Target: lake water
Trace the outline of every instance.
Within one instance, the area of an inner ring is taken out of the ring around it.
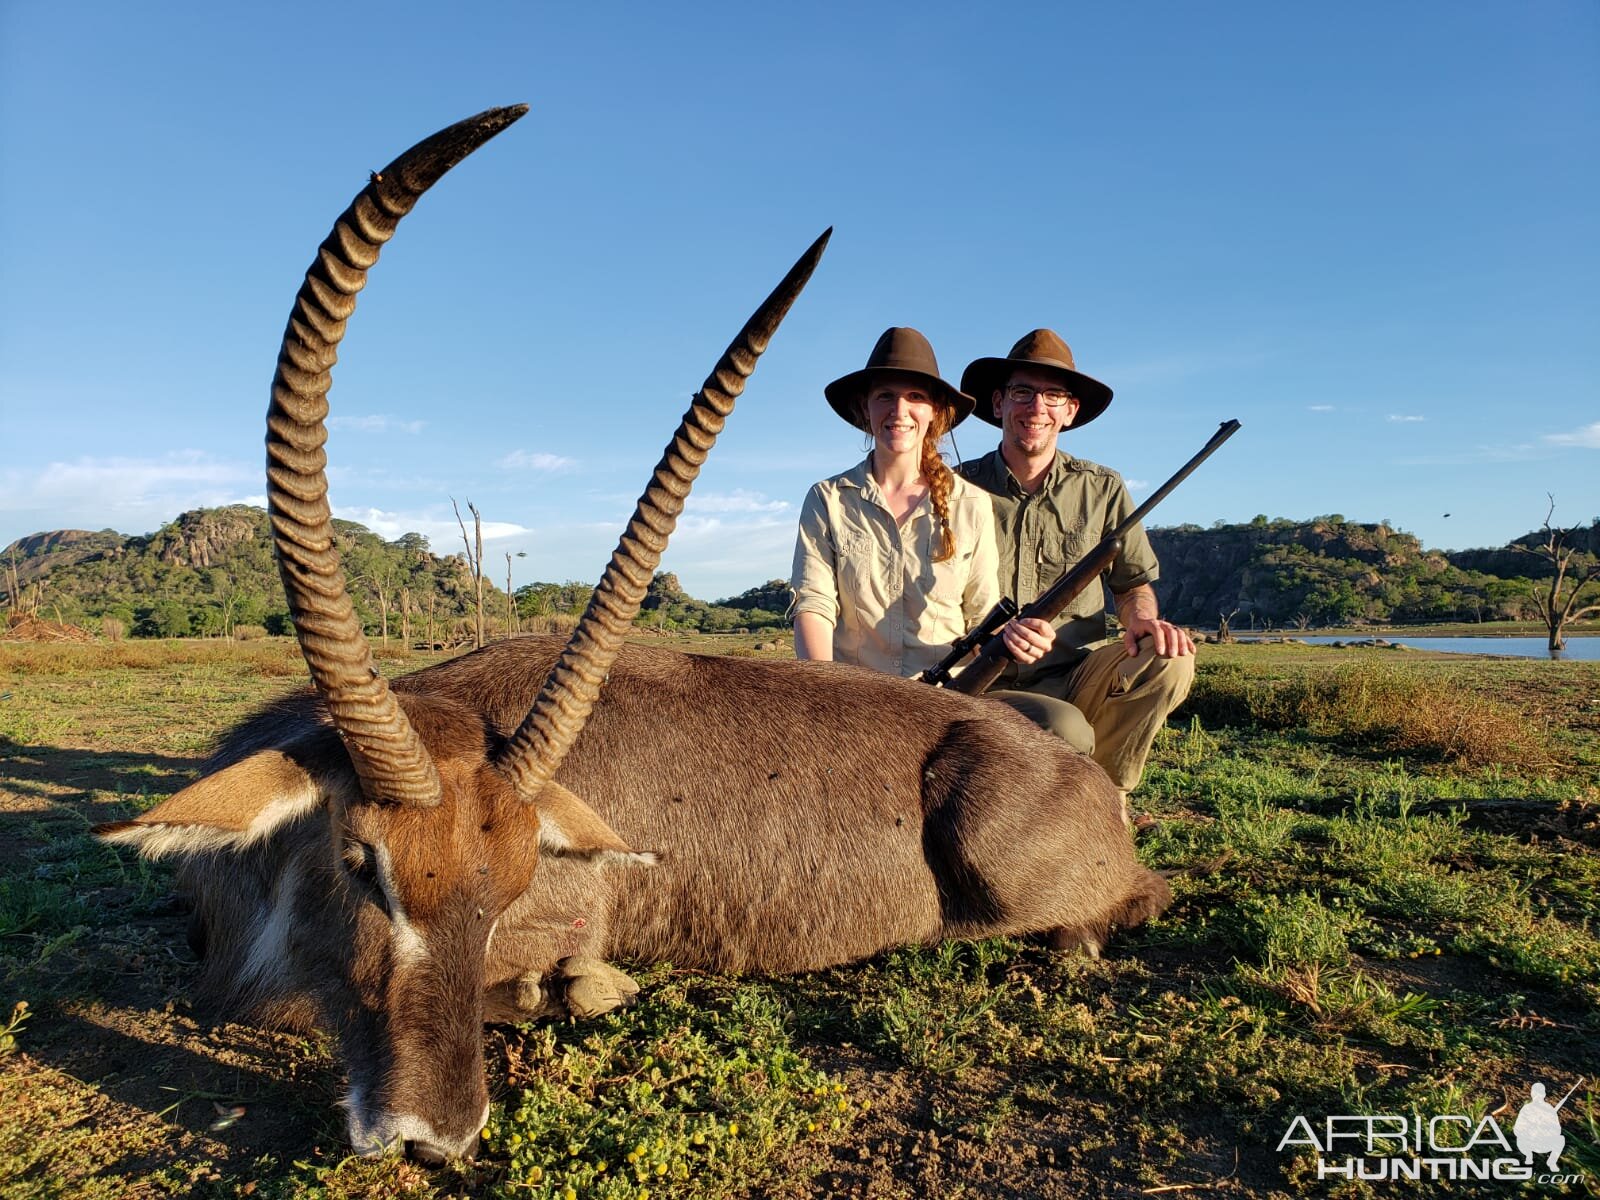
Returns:
[[[1376,635],[1418,650],[1540,658],[1549,658],[1547,637],[1530,637],[1408,637],[1399,631]],[[1561,658],[1568,660],[1600,661],[1600,636],[1569,636]],[[1336,641],[1351,642],[1365,639],[1351,636],[1304,636],[1284,634],[1310,644],[1329,644]]]

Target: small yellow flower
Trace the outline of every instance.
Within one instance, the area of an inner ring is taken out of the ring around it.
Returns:
[[[657,1176],[662,1176],[666,1174],[668,1168],[666,1163],[662,1162],[657,1164],[655,1172]]]
[[[728,1131],[729,1136],[736,1137],[739,1131],[738,1123],[734,1122],[729,1124]]]
[[[817,1124],[813,1121],[808,1123],[807,1128],[807,1133],[815,1133],[817,1130]]]
[[[528,1173],[528,1180],[532,1183],[537,1183],[542,1180],[544,1173],[541,1167],[537,1166],[532,1166]]]
[[[837,1101],[837,1107],[840,1112],[847,1112],[850,1106],[850,1102],[846,1099],[842,1098]]]
[[[703,1131],[697,1130],[693,1133],[691,1139],[692,1143],[697,1146],[702,1146],[705,1142],[705,1136]]]

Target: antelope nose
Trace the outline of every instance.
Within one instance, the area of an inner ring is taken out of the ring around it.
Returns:
[[[423,1139],[409,1139],[404,1144],[406,1155],[426,1167],[440,1167],[452,1158],[467,1163],[474,1161],[476,1150],[476,1138],[459,1151],[454,1151],[437,1143]]]

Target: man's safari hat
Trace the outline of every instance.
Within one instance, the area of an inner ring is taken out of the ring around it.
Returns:
[[[1081,427],[1099,416],[1111,404],[1112,388],[1076,370],[1071,350],[1058,334],[1048,329],[1035,329],[1013,345],[1008,358],[981,358],[968,365],[961,378],[961,390],[977,398],[976,413],[983,420],[998,427],[1000,420],[994,415],[991,399],[994,392],[1003,388],[1015,367],[1041,369],[1061,379],[1064,387],[1079,401],[1079,408],[1071,428]]]
[[[977,407],[974,398],[954,388],[940,377],[934,352],[926,337],[917,330],[907,327],[895,327],[884,331],[875,345],[864,368],[846,375],[825,386],[825,396],[835,412],[853,426],[870,432],[861,411],[860,401],[880,375],[891,374],[913,377],[927,386],[931,398],[947,403],[955,409],[956,415],[952,427],[966,418]]]

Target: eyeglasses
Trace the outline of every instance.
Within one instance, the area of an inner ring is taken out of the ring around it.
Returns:
[[[1036,397],[1049,408],[1059,408],[1073,398],[1070,392],[1058,388],[1040,389],[1027,385],[1013,384],[1007,386],[1004,392],[1005,397],[1014,403],[1021,405],[1029,403]]]

